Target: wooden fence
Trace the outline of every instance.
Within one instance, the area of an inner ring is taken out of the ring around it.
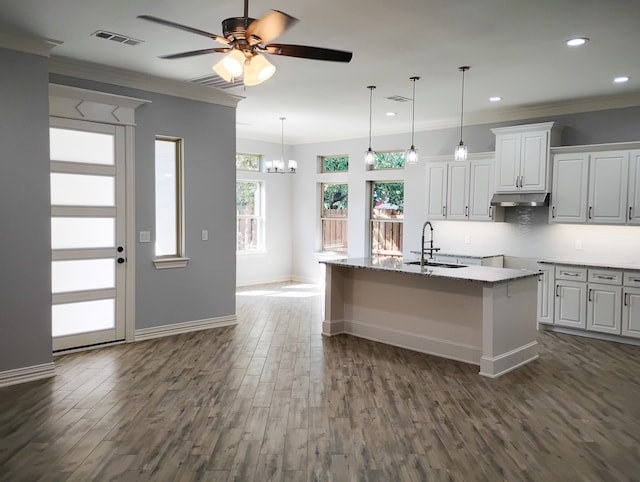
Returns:
[[[322,247],[323,251],[347,252],[347,214],[348,210],[344,209],[323,209],[322,232],[323,238]]]

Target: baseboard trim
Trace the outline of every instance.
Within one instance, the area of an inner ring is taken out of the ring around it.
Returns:
[[[475,365],[479,365],[482,352],[480,348],[468,345],[407,332],[400,331],[348,320],[342,320],[334,327],[335,331],[331,332],[331,328],[327,327],[331,335],[343,333],[402,348]],[[339,323],[343,325],[341,331]]]
[[[564,334],[574,335],[599,340],[632,345],[636,346],[640,346],[640,339],[618,335],[608,334],[566,327],[541,323],[540,326],[545,330],[552,331]]]
[[[134,337],[135,342],[140,341],[186,333],[203,330],[228,326],[237,325],[238,323],[236,314],[230,316],[220,317],[173,324],[155,327],[140,329],[135,330]]]
[[[256,286],[279,283],[284,283],[292,281],[292,278],[289,276],[284,276],[282,277],[272,278],[265,280],[253,280],[237,283],[236,284],[236,288],[240,288]]]
[[[53,362],[44,364],[14,369],[0,372],[0,387],[4,387],[12,385],[24,383],[51,377],[55,376],[55,364]]]
[[[480,375],[490,378],[496,378],[524,365],[538,358],[538,345],[537,341],[533,341],[510,351],[494,357],[490,357],[482,356],[480,363]]]

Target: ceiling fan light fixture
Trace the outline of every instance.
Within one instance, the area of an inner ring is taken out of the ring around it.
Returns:
[[[464,76],[465,72],[469,70],[471,66],[461,66],[458,70],[462,72],[461,100],[461,109],[460,132],[460,140],[459,144],[455,147],[454,152],[454,161],[466,161],[468,156],[468,147],[464,144],[462,136],[463,128],[464,102]]]
[[[256,54],[245,61],[244,72],[244,84],[250,86],[257,85],[269,79],[276,72],[276,67],[272,64],[261,54]]]
[[[243,72],[243,66],[245,62],[245,56],[239,49],[233,49],[223,59],[213,66],[213,70],[222,78],[229,82],[235,78],[241,76]]]

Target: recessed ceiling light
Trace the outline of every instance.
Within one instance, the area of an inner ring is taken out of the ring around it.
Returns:
[[[388,112],[387,111],[386,116],[393,117],[391,116],[395,116],[398,114],[395,112]]]
[[[489,98],[490,103],[491,102],[498,102],[502,100],[502,97],[498,96],[493,96]]]
[[[629,81],[631,79],[627,76],[618,76],[613,79],[615,83],[625,83]]]
[[[585,44],[589,41],[589,39],[584,37],[580,37],[578,38],[572,38],[566,41],[566,45],[570,46],[571,47],[581,46]]]

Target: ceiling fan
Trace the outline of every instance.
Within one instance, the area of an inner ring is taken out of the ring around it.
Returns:
[[[228,53],[223,59],[213,66],[213,70],[229,83],[242,75],[245,85],[256,85],[270,78],[275,71],[275,67],[262,54],[267,54],[337,62],[349,62],[352,57],[352,52],[308,46],[274,43],[269,43],[296,23],[297,19],[281,11],[271,10],[257,20],[248,16],[248,0],[244,0],[244,16],[228,18],[222,21],[222,36],[150,15],[140,15],[138,18],[207,37],[225,46],[197,50],[162,56],[163,59],[177,59],[213,53]]]

